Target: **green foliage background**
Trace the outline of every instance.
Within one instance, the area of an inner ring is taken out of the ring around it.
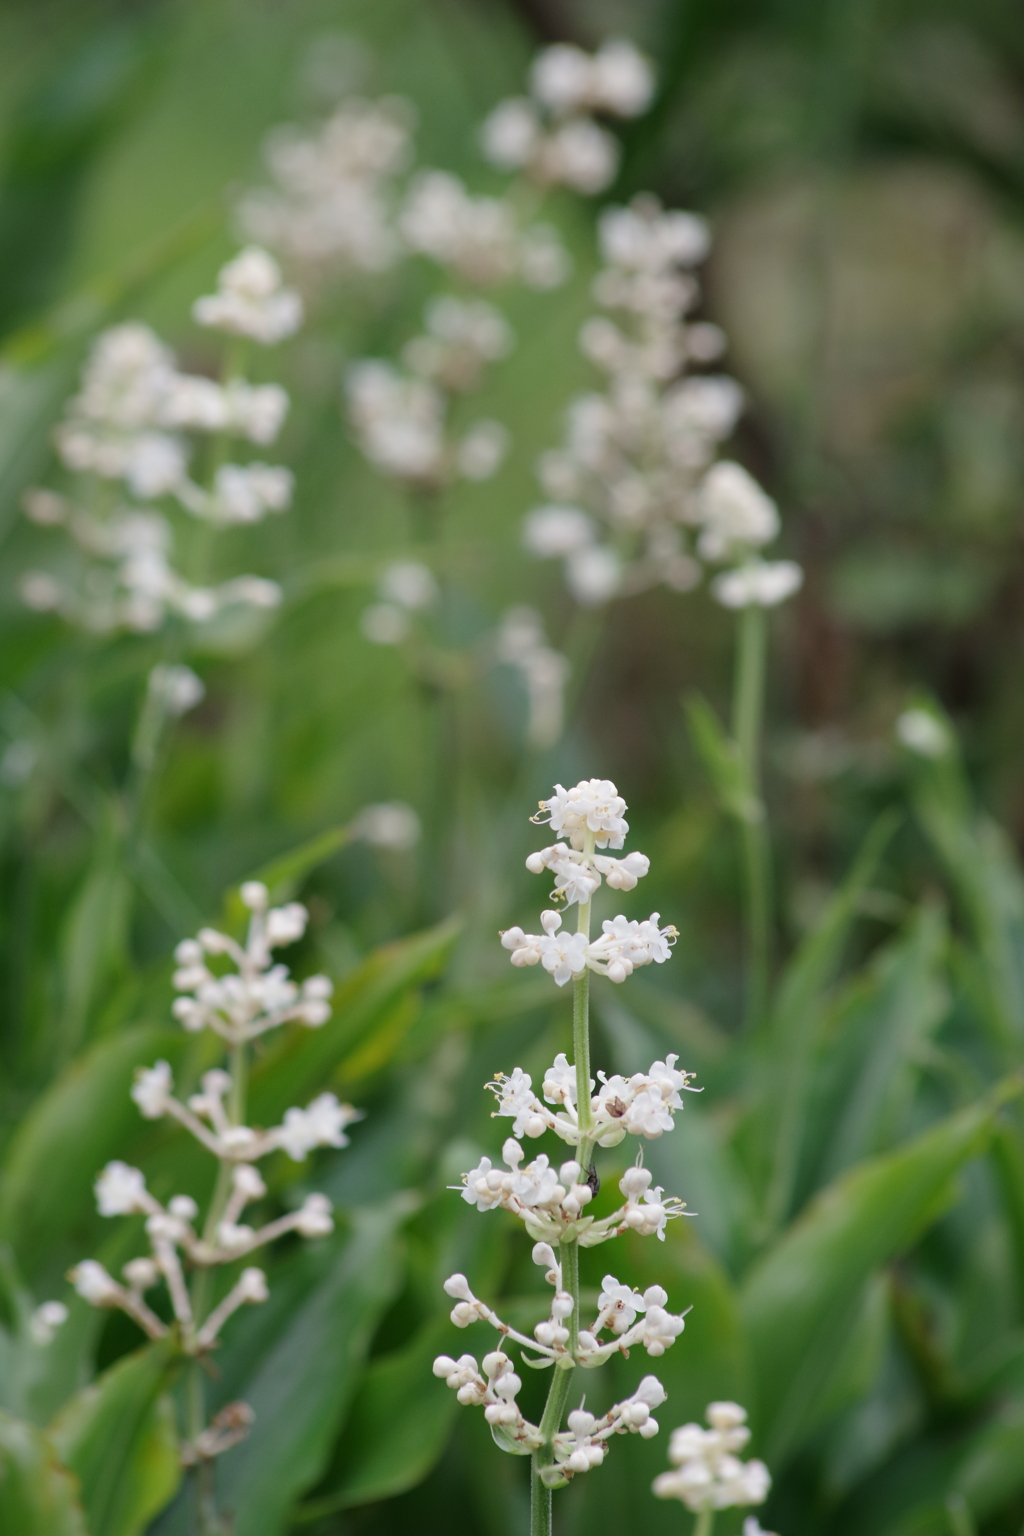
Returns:
[[[334,1085],[368,1109],[348,1151],[276,1177],[274,1200],[323,1187],[346,1213],[335,1238],[273,1258],[270,1303],[234,1321],[214,1392],[256,1407],[254,1434],[218,1471],[239,1536],[417,1531],[515,1536],[525,1525],[525,1472],[428,1371],[435,1353],[477,1346],[448,1325],[440,1282],[457,1267],[524,1325],[542,1303],[528,1252],[501,1216],[476,1217],[446,1187],[498,1138],[480,1087],[498,1066],[538,1070],[569,1042],[568,1004],[542,977],[510,971],[494,932],[534,912],[526,813],[556,778],[614,777],[653,867],[642,897],[683,931],[671,967],[596,992],[596,1062],[628,1072],[673,1049],[706,1089],[649,1154],[656,1177],[700,1215],[614,1257],[619,1275],[694,1308],[664,1366],[666,1430],[721,1396],[742,1400],[777,1481],[762,1521],[786,1536],[1017,1536],[1024,1524],[1024,929],[1021,660],[1024,377],[1024,25],[1012,0],[773,0],[511,3],[494,0],[162,0],[133,5],[6,2],[0,11],[0,745],[30,740],[37,765],[25,783],[0,786],[0,1304],[0,1530],[31,1536],[182,1536],[191,1528],[173,1451],[174,1362],[80,1302],[47,1352],[26,1341],[27,1317],[86,1253],[120,1265],[140,1235],[94,1216],[91,1181],[109,1157],[139,1163],[158,1194],[203,1189],[204,1163],[175,1133],[140,1121],[127,1093],[134,1067],[165,1055],[184,1081],[203,1070],[202,1046],[168,1025],[172,943],[219,913],[236,882],[347,821],[368,800],[407,799],[425,822],[414,854],[378,854],[339,835],[273,867],[279,894],[301,889],[313,917],[296,969],[327,969],[339,984],[333,1022],[314,1038],[267,1052],[253,1074],[254,1114],[267,1121],[302,1094]],[[404,504],[357,456],[338,413],[345,360],[396,352],[435,281],[425,269],[339,293],[267,370],[293,392],[283,456],[298,473],[289,517],[222,539],[223,566],[281,576],[287,603],[263,638],[194,653],[209,697],[177,730],[140,840],[124,835],[127,742],[155,640],[93,641],[23,610],[15,582],[46,550],[17,510],[22,489],[49,472],[48,435],[96,327],[128,314],[152,322],[197,371],[210,359],[188,309],[232,250],[230,199],[259,173],[259,141],[272,124],[313,111],[304,60],[324,32],[355,33],[374,51],[369,90],[407,93],[420,110],[419,156],[489,188],[472,129],[496,98],[516,90],[538,39],[622,31],[652,52],[662,85],[654,113],[628,130],[617,197],[645,187],[712,218],[706,312],[725,326],[750,405],[734,448],[781,502],[787,547],[808,569],[801,599],[773,617],[767,771],[778,885],[777,975],[769,1020],[744,1038],[735,795],[725,758],[692,747],[681,703],[697,689],[726,713],[732,622],[700,593],[623,601],[600,626],[572,612],[555,572],[521,555],[518,522],[537,494],[531,468],[588,372],[574,345],[594,261],[591,213],[567,198],[550,209],[577,264],[572,284],[548,296],[501,296],[520,343],[478,400],[513,429],[514,453],[497,481],[454,492],[434,559],[457,594],[435,639],[441,651],[472,646],[510,602],[535,601],[576,666],[566,738],[541,758],[523,749],[524,699],[500,672],[449,691],[423,686],[392,651],[365,642],[357,623],[381,565],[411,543]],[[620,1441],[604,1467],[556,1498],[563,1533],[679,1530],[686,1517],[647,1496],[666,1435]],[[933,764],[896,750],[892,721],[918,694],[953,726],[963,750]],[[588,1406],[637,1377],[636,1361],[589,1387]],[[607,1256],[588,1253],[583,1284],[597,1288]]]

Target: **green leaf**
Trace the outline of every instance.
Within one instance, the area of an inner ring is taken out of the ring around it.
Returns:
[[[307,875],[350,842],[352,834],[350,826],[346,824],[326,830],[260,867],[250,878],[262,882],[268,889],[273,904],[289,900]],[[231,928],[243,928],[250,914],[240,899],[240,885],[231,889],[225,898],[226,920]]]
[[[764,809],[759,797],[752,792],[736,743],[726,733],[714,711],[703,697],[695,693],[684,704],[693,742],[723,811],[742,822],[753,823],[763,819]]]
[[[452,919],[429,930],[377,949],[335,989],[332,1018],[318,1030],[292,1029],[270,1048],[253,1073],[250,1100],[253,1123],[273,1125],[290,1105],[305,1103],[311,1095],[333,1084],[342,1087],[382,1065],[395,1051],[417,1014],[410,1005],[409,994],[442,972],[461,926],[460,919]],[[374,1042],[382,1042],[384,1049],[374,1053]]]
[[[441,1353],[450,1352],[454,1327],[446,1317],[430,1321],[404,1349],[371,1361],[355,1396],[330,1471],[316,1497],[299,1506],[292,1518],[306,1522],[353,1506],[395,1496],[418,1483],[429,1473],[444,1449],[458,1404],[454,1393],[431,1372],[432,1362]]]
[[[918,820],[942,861],[961,908],[967,918],[978,953],[977,984],[985,1000],[982,1015],[996,1039],[1018,1041],[1024,1031],[1024,882],[1016,855],[1004,831],[974,809],[951,723],[934,701],[927,705],[946,730],[951,747],[936,760],[914,757],[912,797]]]
[[[1002,1405],[996,1417],[976,1434],[957,1461],[951,1480],[951,1489],[964,1497],[975,1517],[981,1520],[994,1514],[1024,1490],[1024,1399],[1015,1398]]]
[[[0,1411],[0,1530],[7,1536],[90,1536],[77,1495],[77,1480],[59,1461],[50,1439],[34,1426]]]
[[[222,1368],[231,1392],[251,1404],[256,1416],[251,1434],[218,1468],[220,1503],[234,1515],[236,1536],[276,1536],[286,1528],[292,1503],[322,1477],[340,1424],[356,1390],[360,1369],[380,1317],[394,1295],[399,1279],[398,1228],[411,1209],[409,1198],[398,1196],[389,1203],[356,1211],[351,1233],[322,1245],[320,1252],[301,1258],[295,1273],[315,1276],[315,1281],[301,1297],[289,1292],[287,1277],[275,1271],[271,1299],[272,1315],[245,1319],[223,1352]]]
[[[131,899],[131,883],[123,862],[121,844],[111,829],[101,835],[88,873],[69,910],[62,938],[63,1014],[60,1026],[60,1058],[67,1061],[81,1046],[99,993],[122,973],[127,962],[127,930]]]
[[[866,976],[860,978],[835,1026],[822,1042],[818,1076],[823,1085],[814,1108],[823,1132],[809,1159],[821,1185],[864,1156],[884,1150],[897,1140],[914,1092],[926,1043],[947,1012],[948,994],[942,973],[947,935],[943,912],[927,907],[914,915],[904,932],[876,955]]]
[[[67,1244],[76,1226],[92,1216],[92,1182],[106,1161],[124,1153],[125,1144],[140,1131],[140,1116],[129,1092],[136,1068],[163,1057],[174,1065],[193,1047],[182,1031],[143,1025],[98,1044],[76,1061],[35,1104],[12,1139],[0,1176],[0,1235],[10,1243],[29,1279],[57,1260],[70,1261]],[[52,1177],[55,1168],[60,1168],[60,1179]]]
[[[50,1425],[50,1434],[64,1463],[78,1476],[90,1536],[136,1536],[173,1497],[181,1476],[172,1405],[163,1394],[177,1368],[169,1343],[148,1346],[120,1360],[67,1403]]]
[[[899,821],[896,812],[882,814],[866,839],[844,884],[831,900],[816,928],[799,948],[785,970],[756,1054],[755,1065],[761,1091],[760,1134],[768,1148],[770,1175],[765,1204],[767,1230],[778,1228],[790,1211],[800,1156],[806,1098],[810,1086],[813,1057],[824,1010],[826,988],[832,982],[858,911],[858,901]]]
[[[766,1458],[771,1464],[790,1456],[818,1426],[821,1406],[830,1400],[833,1369],[863,1304],[865,1286],[877,1270],[905,1250],[933,1218],[957,1172],[984,1148],[991,1134],[994,1114],[1002,1098],[1021,1089],[1016,1081],[996,1095],[954,1115],[896,1151],[860,1164],[823,1192],[750,1274],[743,1289],[741,1306],[755,1365],[758,1420],[763,1429]]]

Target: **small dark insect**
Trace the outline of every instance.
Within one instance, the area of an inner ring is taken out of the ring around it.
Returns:
[[[613,1117],[618,1118],[625,1114],[627,1107],[620,1098],[616,1097],[607,1106],[608,1111]]]
[[[600,1180],[598,1176],[594,1162],[592,1161],[589,1168],[586,1181],[592,1193],[592,1196],[596,1198],[600,1189]]]

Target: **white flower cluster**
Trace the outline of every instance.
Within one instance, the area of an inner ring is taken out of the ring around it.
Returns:
[[[68,1274],[80,1296],[97,1307],[122,1309],[154,1340],[171,1331],[146,1300],[146,1293],[164,1282],[183,1352],[198,1357],[217,1347],[224,1324],[243,1305],[265,1302],[269,1293],[262,1269],[246,1266],[215,1307],[197,1309],[197,1290],[187,1284],[186,1267],[202,1272],[237,1262],[288,1232],[315,1239],[334,1230],[330,1202],[324,1194],[309,1194],[298,1209],[259,1225],[244,1220],[248,1206],[265,1198],[268,1188],[255,1163],[277,1149],[299,1162],[317,1146],[347,1146],[346,1127],[360,1115],[329,1092],[319,1095],[305,1109],[289,1108],[281,1124],[266,1131],[243,1124],[240,1112],[244,1075],[236,1059],[247,1043],[289,1019],[316,1028],[329,1018],[330,981],[318,975],[297,986],[283,965],[273,963],[273,950],[301,938],[308,915],[299,904],[271,909],[265,885],[247,881],[240,894],[251,915],[245,946],[211,928],[177,946],[175,984],[181,994],[173,1010],[188,1031],[210,1028],[233,1047],[231,1073],[217,1067],[204,1073],[199,1090],[184,1103],[174,1097],[171,1067],[164,1061],[138,1072],[130,1094],[145,1119],[175,1118],[218,1160],[222,1174],[205,1222],[193,1197],[178,1193],[164,1204],[151,1194],[142,1171],[119,1160],[108,1163],[95,1182],[97,1205],[101,1216],[143,1215],[150,1254],[126,1262],[118,1281],[97,1260],[83,1260]],[[218,1455],[244,1435],[252,1414],[244,1405],[233,1405],[182,1451],[186,1463]],[[227,957],[237,969],[218,976],[207,964],[207,957]]]
[[[690,1423],[674,1429],[668,1455],[674,1469],[661,1474],[654,1480],[653,1491],[659,1498],[678,1498],[692,1512],[758,1505],[766,1499],[771,1485],[771,1477],[765,1464],[758,1459],[743,1463],[737,1456],[750,1439],[746,1411],[736,1403],[726,1401],[711,1403],[705,1412],[710,1428]],[[745,1524],[743,1536],[757,1536],[761,1529],[754,1520],[750,1531]]]
[[[520,1454],[541,1448],[545,1440],[539,1428],[525,1419],[515,1399],[523,1384],[507,1355],[498,1349],[483,1357],[482,1370],[473,1355],[465,1354],[456,1359],[442,1355],[434,1361],[433,1372],[457,1393],[460,1404],[482,1406],[495,1438]],[[610,1438],[615,1434],[636,1433],[651,1439],[659,1427],[651,1412],[665,1401],[665,1391],[654,1376],[644,1377],[633,1396],[617,1404],[599,1419],[581,1408],[568,1414],[568,1429],[553,1438],[554,1461],[543,1475],[548,1486],[563,1486],[575,1476],[602,1464]],[[463,1277],[453,1276],[449,1285]]]
[[[618,1180],[623,1203],[605,1217],[588,1211],[600,1187],[591,1155],[595,1146],[614,1146],[629,1132],[650,1138],[669,1130],[691,1075],[676,1070],[674,1055],[629,1078],[599,1074],[600,1089],[591,1078],[586,1101],[579,1105],[578,1091],[587,1081],[582,1064],[571,1065],[561,1052],[544,1077],[540,1098],[534,1093],[531,1078],[518,1067],[487,1084],[499,1102],[494,1115],[511,1117],[513,1135],[504,1142],[501,1167],[484,1155],[455,1188],[477,1211],[505,1210],[517,1217],[534,1240],[533,1256],[553,1290],[548,1315],[535,1325],[532,1338],[514,1328],[474,1294],[464,1273],[455,1273],[444,1284],[455,1304],[450,1319],[460,1328],[482,1320],[498,1330],[504,1346],[484,1359],[482,1373],[473,1356],[437,1358],[433,1371],[457,1392],[460,1402],[481,1405],[499,1446],[517,1453],[538,1452],[533,1468],[547,1486],[557,1487],[602,1462],[611,1435],[628,1431],[651,1437],[659,1428],[651,1412],[666,1399],[657,1379],[646,1376],[635,1394],[598,1419],[581,1407],[568,1415],[567,1428],[536,1426],[525,1419],[516,1401],[522,1383],[503,1349],[509,1341],[519,1344],[527,1365],[559,1371],[597,1367],[639,1345],[656,1359],[683,1333],[685,1314],[671,1314],[665,1289],[653,1284],[641,1293],[606,1274],[592,1321],[580,1316],[578,1251],[631,1231],[664,1240],[668,1220],[684,1214],[684,1203],[655,1186],[641,1156]],[[625,803],[609,781],[593,779],[566,790],[559,785],[538,815],[585,861],[593,859],[595,846],[621,848],[628,829]],[[521,1142],[552,1130],[577,1153],[556,1165],[543,1153],[527,1163]],[[581,902],[581,939],[585,946],[590,896],[600,883],[601,873],[573,898]],[[648,946],[667,943],[667,931],[644,939]],[[515,930],[524,945],[532,942]]]
[[[276,583],[245,575],[212,588],[187,581],[172,566],[174,532],[164,512],[113,503],[101,482],[120,482],[129,496],[144,503],[168,499],[194,517],[219,527],[253,523],[289,507],[294,486],[290,470],[260,462],[218,464],[210,484],[198,484],[189,474],[190,432],[267,446],[278,437],[289,405],[287,393],[277,384],[254,385],[237,376],[221,382],[180,372],[172,353],[147,325],[126,321],[99,334],[85,362],[80,386],[53,435],[59,459],[67,471],[93,480],[88,509],[46,491],[29,491],[25,503],[27,514],[38,524],[65,527],[84,567],[71,578],[35,571],[22,578],[22,595],[29,607],[54,612],[100,633],[118,628],[153,631],[172,613],[192,622],[207,622],[228,606],[276,607],[282,597]],[[250,246],[220,271],[217,293],[198,299],[193,313],[200,324],[268,345],[294,332],[302,318],[299,295],[283,286],[278,266],[266,252]]]
[[[561,736],[564,714],[564,694],[571,670],[568,658],[547,643],[542,617],[536,610],[527,606],[516,606],[505,613],[495,636],[496,660],[518,670],[525,686],[528,704],[527,741],[537,751],[553,745]]]
[[[617,1145],[627,1133],[654,1140],[673,1128],[673,1113],[682,1108],[681,1091],[700,1091],[691,1087],[692,1074],[676,1069],[676,1055],[669,1053],[665,1061],[655,1061],[647,1073],[636,1073],[627,1079],[617,1074],[609,1078],[599,1071],[600,1090],[594,1094],[595,1082],[590,1080],[591,1127],[585,1135],[599,1145],[609,1147]],[[535,1093],[530,1075],[515,1067],[510,1077],[499,1073],[490,1085],[498,1101],[497,1115],[513,1118],[513,1136],[535,1138],[550,1129],[571,1145],[578,1145],[583,1138],[579,1125],[575,1069],[561,1052],[545,1075],[542,1086],[543,1103]],[[639,1199],[639,1192],[660,1205],[660,1191],[645,1193],[651,1177],[642,1170],[625,1175]]]
[[[152,510],[119,509],[102,519],[54,492],[35,488],[26,494],[23,507],[31,520],[42,526],[65,528],[72,542],[89,563],[82,581],[71,581],[40,570],[26,573],[19,584],[24,603],[39,612],[55,612],[82,628],[103,634],[123,628],[142,633],[158,630],[170,613],[196,623],[208,622],[219,613],[239,605],[270,610],[279,604],[282,592],[275,582],[251,575],[237,577],[215,586],[198,586],[184,579],[172,566],[173,532],[169,520]]]
[[[567,790],[558,784],[551,799],[541,802],[533,821],[550,825],[559,841],[528,856],[527,867],[533,873],[549,872],[555,880],[550,899],[586,907],[604,880],[612,890],[630,891],[649,870],[650,860],[637,851],[620,860],[595,852],[597,848],[621,849],[628,826],[623,814],[627,806],[611,781],[592,779]],[[591,941],[589,931],[561,932],[562,916],[555,909],[541,913],[542,935],[527,934],[517,926],[503,932],[500,939],[516,966],[542,965],[561,987],[588,968],[621,983],[639,966],[667,961],[678,932],[671,925],[661,928],[658,912],[642,922],[619,916],[603,922],[601,937]]]
[[[267,140],[265,156],[274,186],[250,192],[241,201],[238,218],[248,235],[275,250],[309,276],[380,272],[392,266],[403,252],[395,230],[396,178],[405,171],[412,155],[412,109],[406,101],[390,97],[375,101],[354,97],[344,101],[314,134],[290,125],[276,129]]]
[[[538,475],[551,502],[529,513],[523,530],[526,547],[538,557],[564,559],[567,584],[579,603],[593,605],[661,583],[682,592],[700,582],[704,562],[730,566],[712,582],[713,595],[726,607],[773,606],[796,591],[803,574],[792,561],[764,562],[759,553],[780,531],[777,507],[738,463],[713,462],[720,444],[732,434],[743,403],[740,388],[726,376],[686,375],[687,366],[714,361],[725,342],[717,326],[686,320],[701,292],[691,269],[705,258],[710,244],[706,224],[694,214],[663,210],[655,197],[640,195],[627,207],[605,209],[598,226],[604,267],[594,282],[594,297],[605,313],[587,320],[580,334],[581,349],[608,378],[605,392],[580,395],[570,404],[563,447],[542,456]]]
[[[500,103],[485,121],[480,135],[486,159],[504,170],[523,170],[540,185],[563,185],[587,195],[603,191],[613,180],[619,165],[619,142],[594,121],[594,113],[629,119],[645,112],[655,91],[653,75],[647,60],[625,39],[608,40],[593,56],[573,45],[557,44],[542,51],[533,62],[529,77],[530,96],[510,98]]]
[[[278,265],[266,251],[255,245],[246,248],[220,271],[217,293],[199,298],[193,306],[193,316],[198,324],[252,339],[264,345],[274,344],[293,334],[300,326],[303,316],[302,302],[297,292],[284,286]]]
[[[477,1167],[464,1174],[461,1189],[463,1199],[481,1211],[502,1208],[522,1219],[527,1231],[538,1243],[560,1243],[578,1239],[582,1246],[593,1246],[631,1230],[640,1235],[657,1235],[663,1242],[667,1220],[682,1214],[686,1206],[674,1197],[664,1198],[661,1187],[651,1188],[652,1174],[642,1166],[642,1155],[618,1183],[626,1202],[610,1215],[599,1220],[583,1213],[595,1193],[577,1160],[569,1160],[555,1170],[544,1153],[525,1166],[521,1166],[524,1153],[519,1141],[510,1137],[501,1151],[506,1168],[495,1168],[485,1156]],[[578,1128],[573,1136],[564,1122],[561,1126],[524,1102],[516,1123],[524,1126],[516,1135],[537,1135],[551,1128],[573,1144],[579,1144]],[[567,1067],[564,1055],[559,1055],[552,1070],[563,1084],[572,1069]],[[499,1108],[497,1114],[513,1114],[513,1107]]]
[[[358,445],[367,459],[385,474],[414,488],[435,490],[458,478],[480,481],[490,478],[499,468],[508,446],[508,431],[497,421],[481,420],[471,425],[458,441],[448,438],[445,427],[448,404],[446,392],[432,379],[405,373],[384,359],[364,359],[350,366],[345,381],[350,418]]]
[[[442,170],[423,170],[411,181],[397,226],[409,252],[425,256],[463,280],[478,286],[491,286],[518,280],[532,289],[545,290],[560,286],[569,273],[569,258],[555,230],[547,224],[534,224],[523,228],[511,200],[471,194],[458,176]]]

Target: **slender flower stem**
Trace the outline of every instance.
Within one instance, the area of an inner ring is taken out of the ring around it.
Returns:
[[[531,1517],[530,1536],[552,1536],[551,1490],[542,1482],[541,1471],[552,1461],[551,1440],[560,1427],[573,1373],[572,1367],[559,1369],[556,1365],[540,1425],[545,1442],[543,1447],[533,1454],[531,1469]],[[581,1137],[578,1158],[584,1179],[589,1168],[593,1145],[589,1135],[592,1125],[590,1074],[589,1007],[589,968],[574,980],[573,1036],[577,1091],[577,1108]],[[562,1287],[572,1296],[573,1308],[569,1323],[570,1334],[569,1351],[574,1358],[577,1350],[580,1320],[579,1242],[574,1240],[559,1244],[559,1257],[562,1270]],[[589,938],[591,907],[589,902],[579,904],[578,930]],[[595,835],[588,830],[585,835],[585,853],[589,856],[594,853]]]
[[[714,1520],[714,1509],[708,1508],[699,1512],[694,1526],[693,1536],[711,1536]]]
[[[220,1536],[223,1530],[216,1508],[213,1463],[200,1460],[195,1466],[198,1536]],[[230,1068],[231,1086],[228,1097],[228,1114],[233,1125],[244,1124],[248,1073],[247,1045],[243,1040],[232,1045]],[[205,1427],[205,1397],[203,1368],[199,1360],[192,1360],[188,1373],[186,1405],[187,1437],[193,1444]],[[205,1242],[213,1243],[232,1189],[232,1164],[221,1158],[216,1183],[202,1234]],[[197,1270],[192,1287],[191,1302],[195,1328],[200,1330],[209,1313],[212,1272],[204,1265]]]
[[[767,1002],[770,961],[770,861],[766,820],[761,795],[760,750],[765,684],[766,650],[766,613],[759,604],[750,604],[740,611],[733,705],[733,733],[743,771],[748,803],[741,825],[744,852],[748,973],[746,1013],[747,1028],[754,1028],[764,1018]]]

